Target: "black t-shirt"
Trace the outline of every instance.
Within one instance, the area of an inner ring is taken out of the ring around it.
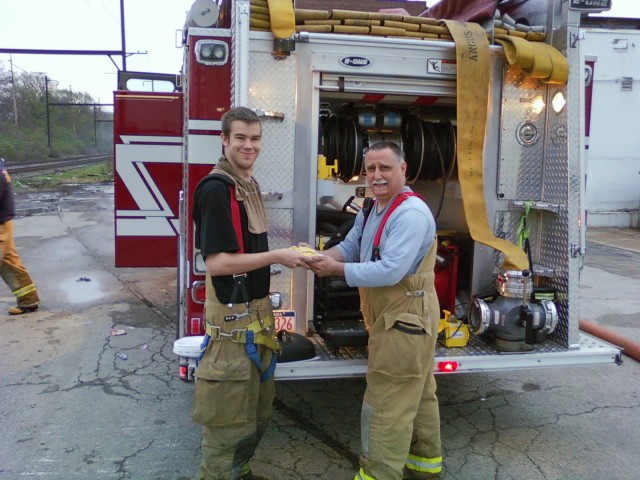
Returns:
[[[195,225],[195,246],[200,249],[204,260],[209,254],[238,252],[240,247],[235,229],[232,221],[230,199],[230,186],[233,187],[233,181],[215,173],[204,178],[197,187],[194,194],[193,217]],[[249,301],[262,298],[268,295],[270,286],[270,267],[267,266],[247,273],[246,286]],[[240,213],[244,245],[244,253],[256,253],[268,251],[268,244],[267,233],[253,234],[249,232],[247,216],[243,202],[238,202]],[[230,298],[233,291],[233,276],[212,276],[212,281],[218,300],[222,303],[241,303],[245,301],[240,292],[236,298]]]

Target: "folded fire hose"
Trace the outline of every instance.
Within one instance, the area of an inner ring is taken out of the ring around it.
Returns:
[[[457,73],[457,139],[458,173],[462,194],[464,211],[472,238],[476,241],[492,247],[504,253],[504,268],[522,271],[529,268],[528,259],[524,251],[508,240],[497,238],[490,229],[485,205],[483,173],[483,155],[488,103],[490,74],[489,44],[484,31],[478,24],[444,20],[456,43]]]
[[[529,265],[526,253],[512,242],[495,237],[489,226],[484,196],[483,163],[484,139],[486,126],[490,76],[490,66],[488,34],[479,24],[474,23],[381,13],[340,10],[317,10],[295,9],[290,0],[250,0],[251,12],[251,29],[271,30],[276,38],[286,38],[296,31],[369,35],[454,40],[456,47],[457,77],[457,137],[458,173],[466,219],[473,239],[504,253],[504,269],[527,270]],[[525,32],[511,30],[495,29],[495,42],[502,45],[508,64],[519,66],[529,76],[551,84],[565,84],[568,78],[568,61],[557,49],[543,42],[545,35],[535,31]]]

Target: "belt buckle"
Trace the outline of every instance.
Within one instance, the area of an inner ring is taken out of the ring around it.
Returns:
[[[211,333],[209,334],[212,340],[219,340],[222,335],[221,328],[219,327],[220,326],[212,325],[208,323],[208,326]]]
[[[242,343],[242,334],[246,332],[246,329],[233,329],[227,334],[229,339],[234,342],[237,343]]]

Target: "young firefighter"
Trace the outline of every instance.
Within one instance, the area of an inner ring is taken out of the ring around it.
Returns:
[[[205,315],[208,344],[196,371],[194,420],[203,425],[202,461],[198,478],[209,480],[258,480],[263,478],[252,474],[249,463],[260,440],[265,432],[271,414],[274,391],[273,373],[278,345],[274,338],[275,328],[269,291],[270,285],[270,265],[276,263],[292,268],[306,265],[302,253],[288,249],[268,250],[266,216],[259,185],[252,176],[253,166],[260,152],[262,127],[258,117],[251,109],[240,107],[228,111],[222,118],[222,139],[224,154],[208,177],[201,181],[194,194],[193,216],[196,229],[196,245],[201,251],[207,268]]]
[[[364,160],[367,181],[376,199],[366,219],[363,210],[358,213],[354,226],[341,243],[317,256],[308,259],[310,267],[318,276],[343,275],[348,285],[359,287],[363,317],[369,333],[367,385],[363,401],[361,424],[362,452],[359,471],[354,480],[391,480],[436,478],[442,470],[439,412],[433,366],[440,310],[434,284],[434,267],[437,241],[435,222],[428,206],[405,185],[406,164],[402,150],[394,142],[384,141],[371,145]]]
[[[4,159],[0,159],[1,172],[0,177],[0,253],[1,257],[0,268],[0,275],[17,299],[17,305],[8,309],[9,315],[18,315],[32,312],[38,309],[39,303],[39,297],[35,286],[16,249],[13,234],[13,220],[15,216],[14,197],[10,176],[4,166]]]

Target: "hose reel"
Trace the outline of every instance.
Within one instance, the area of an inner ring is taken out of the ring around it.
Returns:
[[[407,182],[412,183],[419,180],[433,180],[442,178],[446,181],[452,176],[456,161],[456,129],[449,120],[436,121],[424,121],[418,115],[393,109],[380,109],[376,111],[370,108],[355,109],[351,107],[346,107],[321,119],[321,150],[330,165],[337,161],[337,177],[345,182],[349,182],[353,178],[362,174],[364,152],[371,145],[379,141],[386,140],[394,141],[404,150],[407,167]]]

